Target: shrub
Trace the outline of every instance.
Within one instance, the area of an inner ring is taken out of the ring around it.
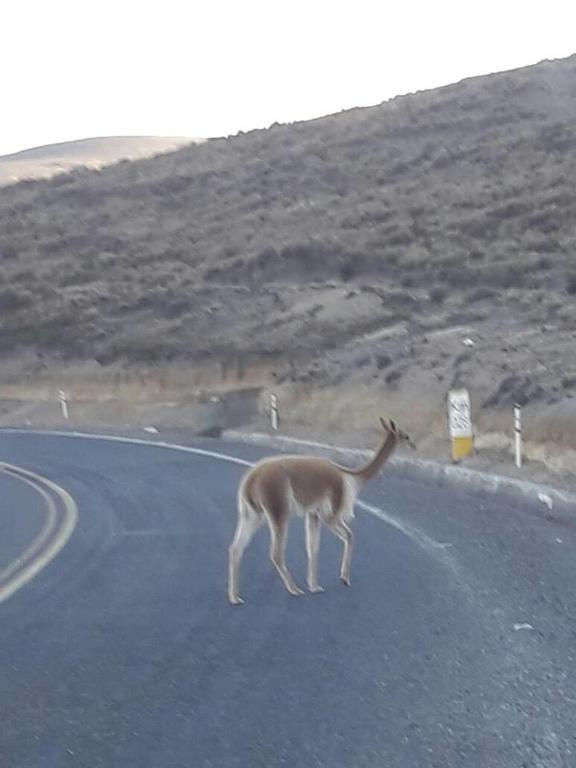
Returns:
[[[468,302],[475,302],[495,298],[498,294],[497,290],[486,286],[482,286],[473,290],[468,294],[466,298]]]
[[[385,378],[385,382],[389,385],[393,385],[399,382],[403,374],[401,370],[396,369],[391,371],[387,374]]]
[[[9,286],[0,290],[0,312],[13,312],[30,305],[33,300],[32,294],[28,291],[24,289]]]
[[[448,295],[448,290],[441,286],[434,286],[429,292],[429,297],[432,302],[436,304],[440,304],[444,302]]]
[[[572,295],[576,295],[576,272],[572,272],[567,274],[566,279],[566,290],[568,294]]]
[[[392,362],[392,358],[386,354],[377,354],[375,358],[376,366],[379,370],[389,366]]]

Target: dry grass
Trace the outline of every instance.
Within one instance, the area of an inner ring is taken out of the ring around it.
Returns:
[[[305,431],[310,436],[318,433],[342,440],[344,434],[347,444],[366,444],[366,439],[377,440],[381,432],[379,417],[393,418],[420,441],[441,435],[444,422],[442,417],[443,409],[442,397],[412,402],[405,391],[386,393],[379,387],[361,385],[354,387],[345,385],[318,389],[313,387],[288,385],[274,390],[279,399],[280,413],[285,431],[301,434]],[[269,391],[264,389],[261,401],[264,407],[268,401]]]
[[[114,400],[130,403],[154,403],[170,401],[178,403],[194,402],[206,392],[216,394],[260,387],[270,383],[268,366],[252,366],[239,377],[234,367],[229,371],[223,371],[222,364],[208,364],[203,365],[168,367],[132,367],[128,369],[113,366],[105,367],[94,364],[75,364],[52,367],[24,375],[13,372],[8,381],[4,372],[5,382],[2,386],[2,396],[5,400],[54,402],[60,390],[64,390],[72,400],[79,402],[106,402]]]

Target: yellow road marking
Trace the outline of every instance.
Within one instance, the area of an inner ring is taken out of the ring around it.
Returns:
[[[44,498],[48,509],[42,529],[29,546],[28,546],[6,567],[0,571],[0,584],[4,583],[14,572],[20,568],[22,564],[32,559],[37,552],[44,546],[55,526],[58,518],[58,510],[52,498],[43,488],[38,486],[30,480],[2,467],[4,473],[9,475],[30,486]]]
[[[0,572],[0,603],[5,601],[37,575],[61,550],[69,539],[77,523],[78,513],[76,503],[68,492],[52,481],[26,469],[0,461],[0,470],[28,485],[41,495],[47,505],[47,515],[42,529],[29,546],[9,565]],[[55,497],[61,502],[59,510]]]

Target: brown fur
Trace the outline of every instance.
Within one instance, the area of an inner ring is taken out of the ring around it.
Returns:
[[[263,460],[249,471],[244,484],[245,497],[252,507],[262,512],[268,509],[273,517],[277,516],[279,510],[291,493],[297,505],[305,509],[319,503],[327,497],[334,511],[341,508],[344,490],[344,483],[341,470],[329,461],[308,457],[290,456]]]

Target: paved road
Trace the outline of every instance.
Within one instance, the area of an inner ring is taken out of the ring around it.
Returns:
[[[78,504],[79,520],[69,543],[40,574],[0,607],[0,764],[16,768],[204,768],[259,768],[328,766],[332,768],[573,768],[576,764],[576,542],[574,517],[419,484],[384,474],[363,492],[362,499],[398,522],[403,530],[361,510],[355,522],[357,541],[350,590],[338,581],[339,541],[323,534],[320,573],[325,594],[290,598],[267,562],[267,533],[258,534],[247,552],[243,570],[243,608],[229,608],[225,597],[226,551],[234,526],[234,495],[243,467],[217,458],[140,445],[32,434],[1,434],[0,459],[44,475],[67,490]],[[39,508],[12,479],[1,478],[0,562],[6,562],[38,522]],[[288,559],[301,585],[304,580],[303,533],[298,522],[292,525]],[[206,441],[196,446],[253,460],[262,450]]]

